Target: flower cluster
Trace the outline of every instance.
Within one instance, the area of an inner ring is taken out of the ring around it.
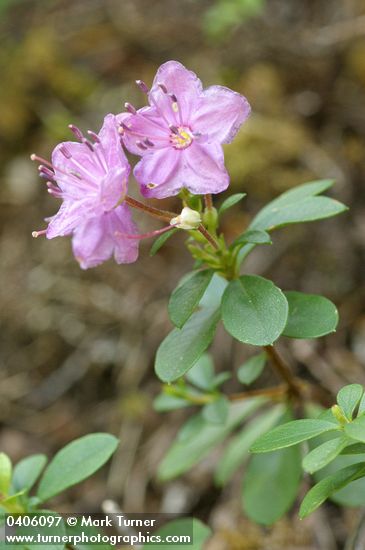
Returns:
[[[223,86],[212,86],[204,90],[197,76],[176,61],[169,61],[159,68],[150,91],[144,82],[136,81],[140,88],[147,96],[149,105],[138,110],[126,102],[126,112],[117,115],[107,114],[99,134],[89,131],[87,137],[74,125],[69,126],[77,140],[59,144],[53,151],[52,164],[33,154],[32,159],[40,162],[39,175],[46,180],[49,193],[63,202],[57,214],[48,219],[47,229],[32,233],[35,237],[44,234],[50,239],[59,236],[71,235],[74,254],[83,269],[96,266],[113,256],[117,263],[131,263],[138,258],[138,240],[176,227],[186,229],[181,217],[146,206],[146,211],[170,222],[167,228],[140,236],[131,216],[130,206],[143,209],[143,204],[127,196],[128,180],[131,169],[124,152],[124,147],[130,152],[141,157],[133,172],[143,196],[160,199],[176,195],[185,188],[193,195],[215,194],[223,191],[229,186],[229,177],[224,165],[222,144],[231,142],[250,112],[249,104],[243,96]],[[200,220],[199,215],[193,225],[198,227]]]

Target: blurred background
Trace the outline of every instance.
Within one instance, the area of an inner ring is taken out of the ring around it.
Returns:
[[[175,58],[199,74],[205,86],[220,82],[246,95],[254,112],[232,145],[225,147],[232,192],[248,192],[248,198],[224,217],[224,231],[233,238],[265,202],[293,186],[310,180],[332,177],[337,181],[330,194],[352,207],[349,214],[315,224],[295,226],[274,234],[274,246],[253,252],[246,269],[272,278],[282,288],[325,294],[338,304],[342,321],[336,334],[321,341],[283,342],[279,347],[296,371],[334,393],[347,382],[365,383],[365,191],[365,1],[357,0],[0,0],[0,228],[0,314],[0,447],[15,461],[33,452],[45,452],[50,456],[70,440],[93,431],[106,431],[121,436],[121,447],[110,466],[54,503],[58,510],[88,511],[98,509],[105,498],[111,498],[126,512],[157,511],[187,512],[208,521],[215,531],[210,549],[337,549],[354,529],[359,512],[326,506],[301,523],[295,513],[265,531],[243,517],[237,483],[230,484],[223,492],[213,487],[212,474],[219,453],[210,457],[182,478],[164,485],[156,482],[156,468],[187,413],[180,411],[163,415],[153,412],[152,401],[160,388],[153,371],[154,354],[162,337],[171,329],[166,310],[168,295],[192,263],[179,235],[170,240],[157,256],[149,258],[150,242],[143,241],[139,263],[121,267],[111,262],[90,271],[81,271],[72,255],[69,239],[32,240],[31,232],[44,226],[42,219],[55,213],[58,205],[47,193],[28,155],[35,152],[48,158],[57,141],[70,138],[67,126],[70,122],[98,131],[106,112],[120,113],[126,100],[142,107],[144,98],[133,82],[139,78],[150,84],[160,63]],[[214,345],[219,370],[235,369],[252,350],[233,346],[221,331]],[[159,228],[154,221],[140,219],[143,230]],[[275,383],[268,372],[259,381],[259,385]],[[227,382],[227,390],[238,390],[234,382]],[[164,205],[174,209],[174,199]]]

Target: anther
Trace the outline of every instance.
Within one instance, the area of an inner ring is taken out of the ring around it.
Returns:
[[[94,141],[94,142],[99,143],[100,143],[100,139],[98,135],[94,132],[90,130],[87,131],[87,132]]]
[[[33,231],[32,233],[32,237],[35,238],[40,237],[38,236],[45,235],[47,231],[48,230],[42,230],[38,231]]]
[[[149,138],[145,138],[143,142],[146,146],[150,147],[154,147],[155,145]]]
[[[163,83],[159,83],[157,84],[159,88],[163,91],[163,93],[167,94],[168,92],[167,88],[166,87]]]
[[[71,124],[68,126],[78,140],[82,141],[84,138],[83,134],[80,129],[76,126],[72,124]]]
[[[88,147],[91,152],[94,152],[94,147],[92,143],[87,139],[84,137],[83,136],[82,143],[84,144]]]
[[[149,93],[149,89],[145,83],[144,81],[140,80],[136,80],[136,83],[137,85],[143,93],[147,94]]]
[[[63,144],[62,144],[60,148],[61,153],[68,159],[69,159],[73,156],[72,155],[67,147]]]
[[[140,141],[136,141],[136,145],[142,150],[147,150],[148,148],[145,144]]]
[[[133,105],[127,102],[125,104],[125,109],[130,113],[135,115],[137,112],[137,111]]]
[[[173,125],[169,125],[169,128],[172,133],[176,135],[179,135],[179,131],[177,127]]]
[[[174,103],[177,103],[178,101],[176,95],[172,93],[170,93],[168,94],[171,99]]]

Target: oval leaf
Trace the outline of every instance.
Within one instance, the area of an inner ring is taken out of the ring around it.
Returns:
[[[351,384],[344,387],[338,392],[337,397],[337,402],[342,411],[347,419],[351,421],[353,417],[353,414],[360,401],[362,397],[364,392],[363,387],[359,384]]]
[[[227,210],[236,204],[246,196],[246,193],[237,193],[239,194],[234,194],[224,200],[218,211],[218,214],[221,215]]]
[[[313,473],[319,470],[327,465],[339,455],[342,451],[349,443],[349,438],[341,436],[330,440],[320,445],[311,451],[303,460],[302,464],[304,469],[309,473]]]
[[[362,463],[356,464],[343,469],[323,479],[308,492],[303,500],[300,508],[299,515],[302,519],[307,516],[320,506],[323,502],[333,494],[353,481],[365,476],[365,465]]]
[[[28,491],[32,488],[45,466],[47,461],[47,456],[40,454],[27,457],[16,464],[13,475],[12,484],[12,491],[15,493],[24,489]]]
[[[160,235],[154,242],[152,246],[150,251],[150,255],[151,257],[155,255],[158,251],[170,238],[174,234],[179,230],[175,228],[171,230]]]
[[[351,438],[361,442],[365,442],[365,415],[362,415],[350,423],[346,424],[345,427],[345,433]]]
[[[253,229],[249,229],[235,239],[231,246],[233,247],[239,244],[251,243],[254,244],[272,244],[271,236],[267,232],[263,230]]]
[[[202,414],[205,420],[213,424],[224,424],[228,416],[229,410],[229,400],[225,396],[221,396],[211,403],[205,405],[202,411]]]
[[[256,439],[262,434],[266,432],[274,425],[275,425],[283,413],[283,405],[278,405],[256,417],[230,442],[223,456],[218,465],[215,475],[215,480],[217,484],[221,486],[228,482],[237,469],[242,465],[244,461],[249,455],[249,449]]]
[[[230,404],[228,417],[223,424],[213,424],[205,420],[201,414],[194,416],[183,426],[178,434],[177,438],[168,451],[160,465],[158,473],[159,479],[165,481],[176,477],[187,471],[207,455],[211,450],[225,439],[233,429],[265,402],[265,400],[260,398],[255,398],[239,403]]]
[[[335,424],[321,420],[301,419],[283,424],[275,428],[258,439],[251,448],[251,451],[257,453],[263,453],[291,446],[313,438],[323,433],[331,431],[335,431],[339,429]]]
[[[265,352],[260,354],[249,359],[238,369],[237,373],[237,377],[239,381],[243,384],[248,385],[258,378],[262,372],[265,366],[267,357]]]
[[[270,281],[259,276],[245,275],[236,280],[232,281],[225,290],[222,301],[222,318],[226,329],[233,337],[242,342],[259,346],[270,345],[280,336],[286,324],[288,312],[287,300],[281,290]]]
[[[164,382],[173,382],[183,375],[196,363],[213,339],[217,324],[220,318],[220,313],[219,309],[209,308],[205,308],[193,314],[192,316],[182,329],[175,328],[164,340],[161,344],[156,355],[155,370],[158,377]]]
[[[40,482],[37,495],[41,502],[45,501],[74,485],[89,477],[105,463],[115,451],[118,445],[118,440],[113,435],[102,433],[95,433],[80,438],[67,445],[57,453],[46,469]]]
[[[279,519],[288,511],[295,501],[298,491],[302,473],[301,466],[301,457],[299,448],[293,447],[265,455],[258,455],[253,457],[248,466],[243,482],[243,507],[248,516],[254,521],[260,524],[267,525],[271,525]]]
[[[198,305],[213,276],[213,270],[202,270],[194,273],[184,282],[174,290],[170,298],[168,306],[168,310],[170,318],[174,325],[180,328],[183,326],[190,317]]]
[[[293,338],[315,338],[320,337],[335,331],[338,323],[338,312],[334,304],[329,300],[323,296],[307,294],[294,291],[288,291],[284,293],[288,301],[289,307],[289,311],[287,323],[282,335]]]

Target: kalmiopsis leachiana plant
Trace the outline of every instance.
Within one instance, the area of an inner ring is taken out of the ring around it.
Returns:
[[[54,150],[51,163],[32,155],[40,163],[39,172],[46,179],[49,193],[63,201],[60,210],[50,219],[46,229],[34,232],[34,236],[45,234],[47,238],[70,235],[75,256],[83,269],[96,266],[113,256],[118,264],[137,261],[139,239],[158,236],[152,247],[152,255],[178,231],[186,231],[186,244],[195,262],[192,272],[185,276],[172,294],[169,303],[169,315],[175,327],[159,346],[154,369],[164,385],[154,407],[160,412],[196,405],[201,409],[184,425],[161,464],[158,475],[161,480],[171,479],[187,471],[249,418],[255,415],[230,441],[216,469],[215,482],[224,485],[248,458],[250,449],[257,453],[250,458],[243,484],[243,508],[250,518],[262,524],[271,524],[284,515],[296,500],[302,476],[300,442],[311,440],[313,449],[303,462],[304,469],[312,473],[323,468],[328,473],[315,478],[324,478],[307,494],[300,513],[303,518],[329,497],[345,504],[352,503],[340,489],[351,483],[352,492],[361,490],[365,474],[365,400],[362,387],[356,384],[345,387],[338,395],[338,404],[327,410],[328,396],[318,387],[294,376],[273,345],[280,338],[317,338],[335,331],[338,321],[336,306],[322,296],[280,290],[274,283],[260,276],[240,274],[244,260],[259,245],[272,245],[270,232],[282,226],[328,218],[346,211],[346,207],[334,199],[320,195],[334,183],[330,180],[315,181],[290,189],[263,208],[242,234],[229,243],[219,228],[220,219],[228,209],[243,199],[244,193],[230,195],[216,210],[211,197],[228,189],[229,176],[225,168],[222,144],[230,143],[251,112],[245,97],[223,86],[204,88],[197,76],[176,61],[169,61],[159,68],[151,88],[138,79],[137,84],[148,99],[149,105],[138,110],[127,102],[124,114],[107,114],[99,134],[89,131],[87,138],[75,125],[70,127],[78,141],[61,143]],[[221,386],[234,373],[222,372],[215,374],[212,360],[206,351],[212,342],[220,319],[229,334],[237,341],[263,349],[237,370],[238,381],[247,386],[257,379],[268,362],[282,380],[280,385],[226,395]],[[133,172],[143,197],[158,199],[177,196],[182,200],[181,212],[171,212],[151,206],[128,195],[128,178],[131,169],[123,149],[141,157]],[[130,212],[134,208],[165,223],[160,230],[139,234]],[[305,418],[292,421],[298,402]],[[347,468],[343,469],[339,454],[347,454]]]

